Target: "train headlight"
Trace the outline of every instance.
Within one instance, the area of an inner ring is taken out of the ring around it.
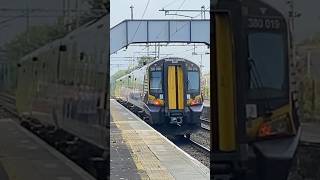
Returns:
[[[148,100],[148,104],[151,104],[157,106],[163,106],[164,104],[164,103],[163,99],[160,99],[159,97],[159,99],[154,96],[150,95],[149,94]]]
[[[286,115],[281,115],[277,117],[271,119],[270,121],[264,122],[261,124],[258,133],[258,137],[262,138],[266,137],[275,136],[286,136],[291,134],[291,132],[290,119],[288,114],[284,114]]]
[[[163,100],[158,99],[154,99],[151,104],[155,105],[156,106],[163,106],[164,104]]]
[[[197,99],[191,99],[190,104],[192,106],[196,105],[201,104],[201,101]]]
[[[188,99],[187,104],[190,106],[198,105],[202,104],[202,99],[200,95],[198,96],[197,96],[194,98],[192,98]]]

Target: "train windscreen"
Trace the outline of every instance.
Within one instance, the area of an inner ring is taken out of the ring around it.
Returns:
[[[187,84],[188,84],[187,88],[188,86],[188,91],[199,91],[200,87],[200,81],[199,72],[197,71],[189,71],[188,74],[188,79]]]
[[[268,32],[250,33],[248,37],[250,57],[249,58],[250,75],[249,96],[250,99],[258,99],[283,98],[287,96],[287,92],[286,85],[287,81],[286,74],[284,48],[284,37],[280,34]]]
[[[162,75],[161,71],[154,71],[150,73],[150,91],[154,91],[158,92],[162,90]]]

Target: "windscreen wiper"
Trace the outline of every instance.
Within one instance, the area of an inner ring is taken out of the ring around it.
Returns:
[[[271,110],[270,100],[271,100],[269,96],[263,91],[264,84],[259,72],[256,66],[255,61],[251,58],[249,58],[249,68],[251,73],[252,71],[253,79],[253,80],[258,91],[266,101],[265,100],[264,106],[267,111],[263,114],[267,116],[268,116],[272,115]],[[252,80],[251,77],[252,78],[250,74],[250,81]]]

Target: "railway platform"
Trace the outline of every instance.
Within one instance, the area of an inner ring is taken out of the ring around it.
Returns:
[[[82,169],[51,147],[34,135],[26,130],[13,120],[9,119],[0,119],[0,179],[3,180],[71,180],[94,180],[94,178]]]
[[[111,179],[162,179],[199,180],[210,180],[210,172],[208,168],[184,152],[142,120],[124,107],[115,100],[111,99],[110,104],[111,121],[110,128],[110,134],[111,152],[110,156],[111,160],[110,164],[111,168]]]
[[[318,123],[302,123],[302,130],[301,134],[300,141],[306,143],[313,143],[320,144],[320,124]]]
[[[210,108],[210,100],[204,100],[203,104],[204,106],[205,107]]]

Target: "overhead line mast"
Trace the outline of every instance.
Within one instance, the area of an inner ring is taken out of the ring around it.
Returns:
[[[198,16],[191,16],[187,15],[179,14],[177,12],[186,12],[191,13],[200,12],[199,16],[201,13],[201,19],[205,19],[205,13],[209,13],[211,11],[206,9],[205,10],[205,6],[201,6],[201,9],[200,10],[194,9],[187,9],[183,10],[179,9],[163,9],[165,8],[158,10],[164,12],[166,17],[166,15],[172,15],[185,17],[193,19],[194,18]],[[173,13],[175,12],[176,12],[177,13]]]

